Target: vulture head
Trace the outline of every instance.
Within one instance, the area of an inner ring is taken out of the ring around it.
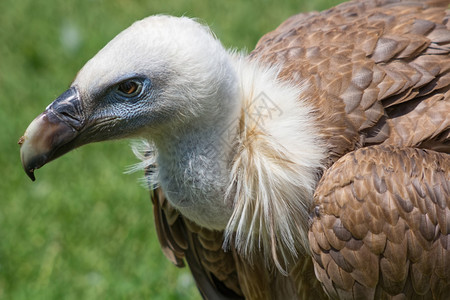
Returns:
[[[259,244],[272,253],[282,245],[293,253],[297,253],[297,239],[306,240],[308,213],[317,176],[325,151],[318,140],[311,113],[312,109],[297,99],[304,88],[277,81],[279,69],[275,67],[262,67],[260,63],[242,55],[227,51],[206,27],[191,19],[165,16],[153,16],[137,22],[114,38],[80,70],[70,87],[45,109],[29,126],[20,141],[23,167],[30,178],[34,180],[34,171],[50,161],[84,144],[128,137],[141,138],[149,142],[155,155],[154,160],[148,160],[145,166],[158,165],[157,183],[163,190],[170,203],[187,218],[206,228],[226,231],[225,240],[236,235],[236,246],[244,252]]]
[[[228,53],[210,33],[207,28],[190,19],[164,16],[155,16],[137,22],[117,36],[109,43],[80,70],[69,89],[48,106],[45,111],[32,122],[26,131],[21,149],[21,158],[26,172],[33,179],[35,169],[75,148],[88,143],[127,137],[150,137],[158,143],[164,144],[164,140],[169,136],[193,127],[200,128],[208,122],[218,122],[217,118],[228,114],[237,93],[237,82]]]
[[[173,174],[169,174],[174,168],[187,170],[182,161],[200,145],[198,140],[214,144],[218,143],[212,138],[219,124],[228,124],[232,117],[236,118],[239,107],[237,102],[238,96],[237,77],[230,55],[206,27],[191,19],[166,16],[153,16],[137,22],[114,38],[80,70],[69,89],[48,106],[28,127],[21,142],[21,159],[26,173],[34,180],[34,171],[50,161],[77,147],[94,142],[128,137],[141,138],[150,138],[160,152],[160,163],[167,166],[167,172],[160,175],[168,177],[167,182],[172,181]],[[179,191],[168,196],[175,202],[188,207],[186,193]],[[221,219],[222,227],[225,220],[222,210],[213,220]],[[210,191],[204,197],[210,198],[216,191]],[[208,181],[217,181],[214,175]],[[173,161],[175,155],[180,161]],[[213,183],[205,182],[208,187]],[[211,189],[218,189],[215,184]]]

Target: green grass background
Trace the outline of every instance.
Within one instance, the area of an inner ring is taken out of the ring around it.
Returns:
[[[126,141],[109,142],[85,146],[68,154],[37,171],[37,182],[31,182],[22,170],[17,142],[31,120],[68,86],[81,66],[113,37],[135,20],[158,13],[196,17],[209,24],[226,47],[253,49],[258,39],[288,17],[298,12],[316,10],[333,6],[340,0],[255,1],[159,0],[155,1],[99,0],[0,0],[0,253],[0,299],[200,299],[199,295],[187,269],[176,269],[162,254],[155,234],[148,192],[137,183],[142,174],[123,175],[124,168],[136,162]]]

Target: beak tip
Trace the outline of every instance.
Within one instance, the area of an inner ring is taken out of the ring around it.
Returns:
[[[34,182],[36,179],[34,174],[34,170],[32,168],[31,170],[27,170],[26,173],[30,179]]]
[[[35,168],[31,168],[31,166],[27,163],[24,161],[24,157],[22,153],[21,158],[23,168],[28,177],[33,181],[36,179],[34,174]]]
[[[33,149],[25,139],[26,138],[22,137],[19,139],[20,151],[20,157],[22,164],[24,170],[28,177],[33,181],[35,181],[35,176],[34,171],[40,166],[39,163],[40,163],[39,159],[45,159],[46,157],[42,157],[34,155]]]

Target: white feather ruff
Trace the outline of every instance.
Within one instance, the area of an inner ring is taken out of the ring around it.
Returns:
[[[308,88],[307,84],[300,88],[276,80],[278,73],[276,68],[263,68],[256,63],[240,59],[237,63],[243,107],[240,120],[239,136],[235,144],[236,153],[230,169],[230,184],[227,191],[227,197],[233,197],[234,209],[225,232],[225,246],[233,244],[239,252],[250,259],[254,251],[263,251],[269,263],[273,262],[280,271],[285,270],[291,258],[297,257],[298,252],[308,248],[307,227],[314,191],[325,154],[325,149],[318,138],[318,129],[314,127],[315,122],[312,108],[300,101],[303,90]]]

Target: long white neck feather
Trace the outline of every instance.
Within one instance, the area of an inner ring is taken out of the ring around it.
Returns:
[[[230,178],[226,198],[233,198],[233,212],[225,231],[225,243],[234,245],[239,252],[251,258],[252,252],[262,250],[269,263],[274,263],[279,270],[286,269],[290,260],[297,256],[298,252],[308,248],[308,222],[312,204],[314,191],[325,155],[325,148],[321,141],[312,108],[308,106],[304,98],[304,92],[308,87],[306,83],[301,87],[277,80],[278,74],[277,68],[260,66],[257,62],[250,62],[241,57],[237,64],[240,85],[242,109],[240,115],[239,132],[235,145],[236,151],[229,170]]]
[[[154,142],[158,153],[153,149],[153,143],[146,142],[145,152],[156,154],[141,158],[145,161],[139,166],[144,167],[158,163],[159,172],[149,180],[156,181],[163,188],[169,200],[183,215],[202,226],[212,229],[224,230],[224,247],[234,246],[242,254],[250,259],[253,251],[264,251],[269,263],[284,271],[291,259],[304,249],[308,249],[307,226],[314,191],[325,155],[325,148],[320,140],[313,109],[301,100],[307,85],[299,87],[277,80],[278,72],[277,67],[265,67],[240,55],[230,53],[237,78],[237,99],[210,99],[225,103],[230,106],[221,111],[222,115],[212,116],[209,121],[180,131],[176,136]]]

